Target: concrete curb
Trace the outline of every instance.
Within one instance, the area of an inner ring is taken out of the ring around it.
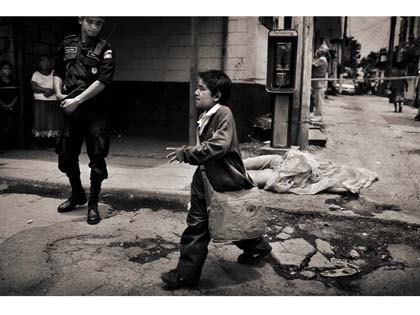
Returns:
[[[170,209],[174,211],[185,211],[189,200],[190,191],[177,191],[146,189],[140,190],[112,187],[102,188],[101,199],[106,203],[117,204],[133,210],[137,208],[147,208],[156,209],[161,208]],[[16,193],[32,193],[40,195],[48,196],[52,195],[62,199],[66,199],[70,193],[70,188],[68,184],[41,181],[25,180],[8,177],[0,177],[0,182],[4,182],[8,185],[1,191],[5,193],[11,192]],[[132,207],[134,203],[136,206]]]
[[[144,189],[131,189],[112,187],[102,189],[101,200],[106,203],[117,205],[129,210],[135,210],[139,208],[149,208],[156,210],[163,208],[169,210],[178,212],[187,210],[187,205],[190,199],[190,191],[170,190]],[[286,209],[283,207],[277,207],[271,202],[267,202],[267,208],[286,213],[300,215],[314,215],[327,218],[342,218],[360,220],[360,219],[380,222],[386,224],[395,224],[415,226],[420,226],[420,219],[394,211],[385,211],[381,213],[376,213],[371,217],[360,215],[350,210],[337,210],[333,211],[329,210],[312,208],[313,210]],[[54,195],[58,198],[65,199],[70,192],[70,188],[68,184],[29,180],[24,180],[11,177],[0,177],[0,182],[4,182],[7,184],[0,192],[7,193],[31,193],[48,196]],[[281,195],[265,192],[263,193],[270,198],[276,198]]]

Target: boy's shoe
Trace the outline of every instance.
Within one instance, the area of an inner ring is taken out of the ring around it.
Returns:
[[[414,120],[416,121],[420,121],[420,114],[419,114],[415,116]]]
[[[241,264],[250,265],[254,265],[261,261],[265,258],[271,253],[272,248],[268,243],[268,246],[262,250],[254,251],[245,251],[240,255],[238,257],[237,262]]]
[[[187,288],[191,288],[197,285],[199,281],[193,282],[188,282],[183,279],[180,275],[176,269],[174,269],[167,272],[165,272],[161,274],[161,278],[166,285],[168,289],[177,289],[185,287]]]

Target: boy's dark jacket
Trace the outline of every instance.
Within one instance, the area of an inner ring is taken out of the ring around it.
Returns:
[[[235,122],[231,110],[226,106],[222,105],[210,119],[200,138],[200,145],[183,147],[184,161],[194,165],[204,165],[206,170],[206,174],[214,189],[221,192],[226,191],[231,191],[251,188],[255,185],[247,173],[240,153],[236,130]]]

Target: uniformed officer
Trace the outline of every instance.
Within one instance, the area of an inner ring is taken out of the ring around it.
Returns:
[[[98,200],[102,181],[108,177],[105,159],[109,149],[109,136],[107,132],[104,106],[103,91],[111,83],[115,68],[115,53],[109,43],[99,37],[105,20],[100,17],[79,17],[79,23],[81,27],[80,35],[67,36],[58,49],[54,74],[54,88],[65,115],[65,124],[56,147],[56,152],[58,156],[58,168],[68,176],[72,190],[70,198],[58,206],[58,212],[66,212],[86,203],[87,199],[80,178],[80,171],[78,159],[85,138],[91,169],[90,177],[91,181],[87,220],[87,224],[96,224],[100,222],[101,218],[98,211]]]

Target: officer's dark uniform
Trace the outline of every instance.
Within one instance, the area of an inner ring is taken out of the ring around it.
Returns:
[[[106,127],[105,103],[101,94],[81,104],[72,115],[65,114],[65,123],[56,148],[58,156],[58,168],[69,177],[72,188],[72,195],[85,195],[80,183],[80,172],[78,160],[84,138],[86,141],[87,152],[90,160],[89,166],[91,170],[91,184],[95,183],[99,184],[108,176],[105,159],[109,149],[109,137]],[[105,40],[96,37],[87,43],[82,43],[81,36],[72,35],[65,38],[58,50],[54,72],[54,76],[60,77],[63,82],[63,94],[73,98],[79,94],[97,80],[106,85],[111,83],[115,68],[115,52]],[[91,186],[91,198],[95,198],[95,195],[99,195],[99,191],[93,191]]]

